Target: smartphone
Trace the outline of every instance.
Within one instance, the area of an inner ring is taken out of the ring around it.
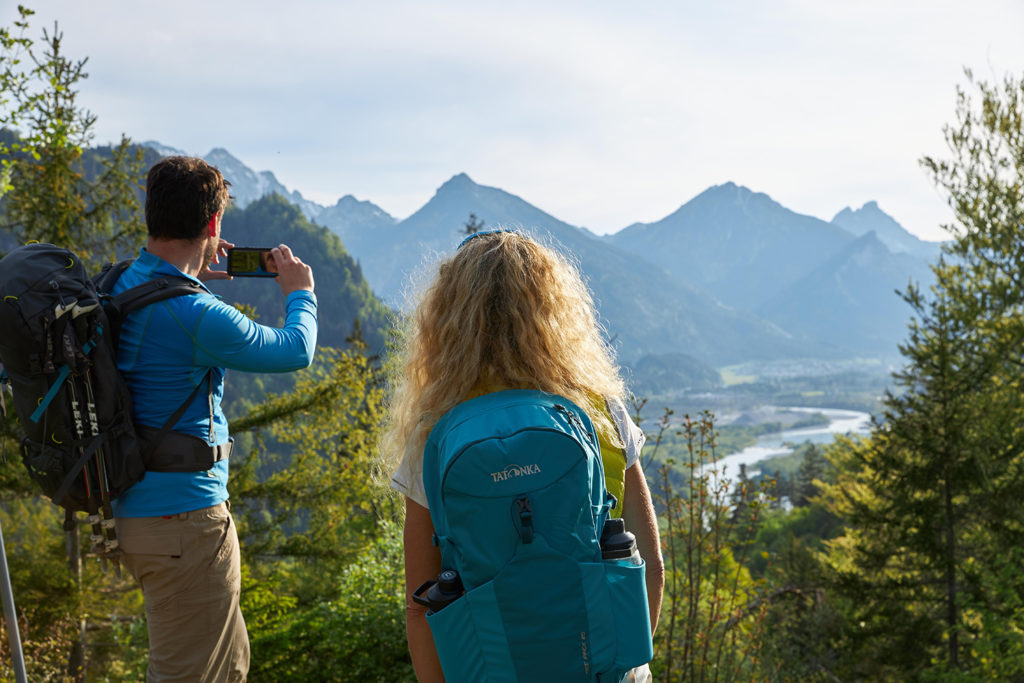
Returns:
[[[227,273],[233,277],[277,277],[277,273],[270,271],[269,265],[273,259],[270,248],[242,247],[228,248],[227,257]]]

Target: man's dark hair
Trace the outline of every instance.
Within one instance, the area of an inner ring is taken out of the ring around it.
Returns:
[[[203,236],[210,221],[215,215],[225,209],[229,201],[228,182],[218,169],[195,157],[171,156],[161,160],[149,170],[146,186],[145,217],[149,236],[160,239],[177,239],[194,240]]]

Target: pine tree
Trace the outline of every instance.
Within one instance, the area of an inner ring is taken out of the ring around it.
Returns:
[[[822,479],[828,466],[828,462],[820,448],[811,443],[806,450],[801,463],[796,472],[793,487],[793,496],[792,501],[793,505],[798,507],[808,505],[810,501],[818,492],[818,487],[815,482]]]
[[[135,250],[143,240],[144,230],[137,195],[143,150],[133,147],[125,135],[108,153],[85,152],[92,139],[96,116],[77,104],[77,85],[88,76],[84,70],[87,60],[69,60],[62,51],[63,35],[55,24],[52,32],[44,30],[39,45],[24,37],[32,11],[19,7],[21,20],[15,23],[16,35],[6,28],[0,31],[0,124],[6,128],[5,142],[1,144],[0,193],[3,197],[3,228],[13,234],[17,243],[32,241],[48,242],[74,249],[84,262],[96,269],[103,263]]]
[[[858,675],[912,677],[928,670],[955,678],[967,673],[1002,679],[1024,676],[1024,636],[1019,627],[1024,598],[1024,581],[1019,570],[1024,537],[1024,511],[1019,504],[1024,476],[1024,377],[1019,359],[1024,332],[1024,293],[1020,273],[1024,263],[1024,81],[1009,78],[999,87],[978,83],[979,103],[959,91],[956,124],[945,131],[952,159],[922,161],[948,196],[957,221],[947,229],[955,236],[935,268],[936,283],[928,295],[911,286],[904,295],[914,312],[908,341],[900,347],[907,366],[895,376],[897,390],[886,394],[884,417],[867,442],[847,442],[829,452],[840,473],[837,483],[825,488],[824,501],[849,524],[846,535],[833,543],[828,557],[841,590],[855,600],[853,641],[865,666]]]

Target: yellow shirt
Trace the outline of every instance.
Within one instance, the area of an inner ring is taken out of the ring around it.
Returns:
[[[599,433],[599,442],[602,461],[605,477],[605,487],[616,499],[615,507],[609,512],[611,517],[621,517],[624,492],[624,479],[627,458],[624,448],[614,446],[606,439],[604,435]],[[612,417],[606,401],[604,407],[605,415],[613,425],[617,423]]]

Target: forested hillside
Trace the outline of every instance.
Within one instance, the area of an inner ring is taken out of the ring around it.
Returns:
[[[364,340],[372,350],[383,350],[386,329],[391,323],[391,313],[372,293],[359,265],[351,256],[334,233],[307,220],[297,207],[279,195],[271,194],[249,204],[244,209],[231,209],[225,215],[222,226],[223,238],[240,246],[270,247],[286,242],[294,253],[313,268],[318,304],[319,345],[342,348],[358,319]],[[230,302],[245,304],[254,308],[261,322],[277,326],[283,323],[284,306],[280,291],[272,279],[252,278],[236,278],[230,281],[212,283],[210,288]]]

